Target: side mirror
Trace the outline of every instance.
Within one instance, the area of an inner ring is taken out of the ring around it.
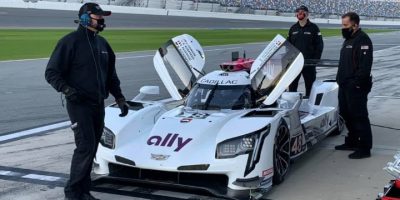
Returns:
[[[143,100],[146,95],[159,95],[160,91],[159,90],[159,86],[142,86],[139,91],[140,93],[131,100],[134,101],[139,101]]]
[[[142,86],[140,89],[140,93],[147,95],[159,95],[159,86]]]

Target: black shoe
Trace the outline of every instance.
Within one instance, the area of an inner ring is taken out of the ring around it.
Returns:
[[[349,155],[349,157],[348,155],[349,159],[359,159],[371,157],[371,155],[370,150],[361,150],[359,149],[357,150]]]
[[[357,147],[355,146],[344,143],[345,144],[335,146],[335,150],[339,150],[350,151],[356,151],[357,149]]]
[[[83,194],[81,199],[84,200],[101,200],[99,199],[98,199],[93,196],[89,193],[90,194]]]

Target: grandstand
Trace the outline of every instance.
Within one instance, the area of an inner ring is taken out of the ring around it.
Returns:
[[[77,2],[82,3],[91,1],[101,4],[129,6],[184,10],[196,10],[216,12],[232,12],[254,14],[293,15],[294,9],[300,5],[305,5],[309,7],[311,13],[315,16],[326,18],[336,18],[342,14],[351,11],[357,12],[359,14],[370,19],[383,18],[400,18],[400,0],[44,0],[47,1],[72,2]]]

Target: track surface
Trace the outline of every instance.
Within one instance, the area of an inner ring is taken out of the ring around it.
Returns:
[[[33,60],[5,62],[0,62],[1,69],[0,78],[0,135],[19,130],[67,120],[67,116],[65,110],[61,105],[60,95],[56,93],[44,79],[44,72],[48,59],[40,59],[38,60]],[[125,53],[117,54],[117,71],[121,80],[123,92],[127,98],[132,98],[137,94],[140,87],[144,85],[158,85],[162,87],[162,84],[155,71],[152,63],[153,51],[145,51],[147,52]],[[265,47],[266,43],[261,43],[257,44],[249,44],[205,47],[206,61],[206,70],[210,71],[217,68],[218,64],[230,59],[230,55],[232,51],[246,51],[247,56],[254,57]],[[378,69],[382,66],[373,66],[374,71],[384,74],[385,80],[384,81],[388,86],[386,90],[378,90],[379,83],[375,85],[372,94],[377,95],[399,95],[397,91],[390,88],[397,88],[397,74],[387,69]],[[375,45],[374,50],[380,50],[400,45],[400,40],[398,40],[398,32],[391,32],[393,33],[377,34],[370,35]],[[323,58],[338,59],[339,49],[343,39],[337,37],[325,38],[325,46]],[[163,89],[161,96],[166,97],[166,93]],[[106,102],[112,102],[111,98]],[[332,74],[331,78],[335,78]]]
[[[190,28],[224,29],[231,28],[279,28],[288,29],[292,23],[282,22],[266,22],[262,21],[240,20],[205,18],[186,17],[166,16],[149,15],[127,14],[119,14],[115,13],[105,19],[109,29],[110,28]],[[25,28],[29,27],[38,28],[52,28],[56,27],[60,28],[71,27],[75,27],[73,20],[77,18],[77,11],[59,11],[49,10],[29,9],[7,8],[0,8],[0,27],[7,28]],[[319,27],[339,27],[338,25],[326,24],[320,24]],[[383,28],[388,28],[381,26],[370,26],[368,27]]]

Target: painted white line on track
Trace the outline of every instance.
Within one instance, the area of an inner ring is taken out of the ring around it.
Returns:
[[[50,58],[36,58],[32,59],[24,59],[14,60],[10,60],[0,61],[0,63],[4,63],[17,62],[31,61],[44,60],[49,59]]]
[[[12,173],[14,172],[8,171],[0,170],[0,175],[11,176],[12,176]]]
[[[374,96],[371,98],[381,98],[394,99],[400,99],[400,96]]]
[[[54,124],[36,128],[22,131],[5,135],[4,136],[0,136],[0,142],[14,139],[18,138],[35,134],[47,131],[56,129],[70,125],[70,121],[64,121],[66,122],[62,122]]]
[[[374,53],[378,53],[383,52],[394,49],[398,49],[396,48],[400,47],[400,45],[396,45],[398,46],[394,46],[392,47],[386,48],[379,50],[374,51]]]
[[[35,179],[35,180],[48,181],[57,181],[61,179],[60,177],[50,176],[43,175],[33,174],[27,174],[29,175],[22,176],[22,178]]]
[[[238,47],[232,47],[213,49],[207,49],[203,51],[208,52],[224,50],[237,49],[242,48],[241,46],[240,48],[239,45],[253,44],[255,45],[260,44],[260,45],[265,43],[244,43],[242,44],[231,44],[233,45],[237,45]],[[0,61],[0,63],[4,63],[19,62],[32,61],[43,60],[47,60],[50,58],[36,58],[34,59],[26,59],[10,60]],[[154,53],[146,55],[131,56],[123,57],[118,57],[115,59],[120,60],[137,58],[143,58],[150,57],[154,56]],[[148,51],[138,51],[136,52],[122,52],[118,54],[134,53],[146,52]],[[232,46],[230,45],[225,45],[228,46]]]

